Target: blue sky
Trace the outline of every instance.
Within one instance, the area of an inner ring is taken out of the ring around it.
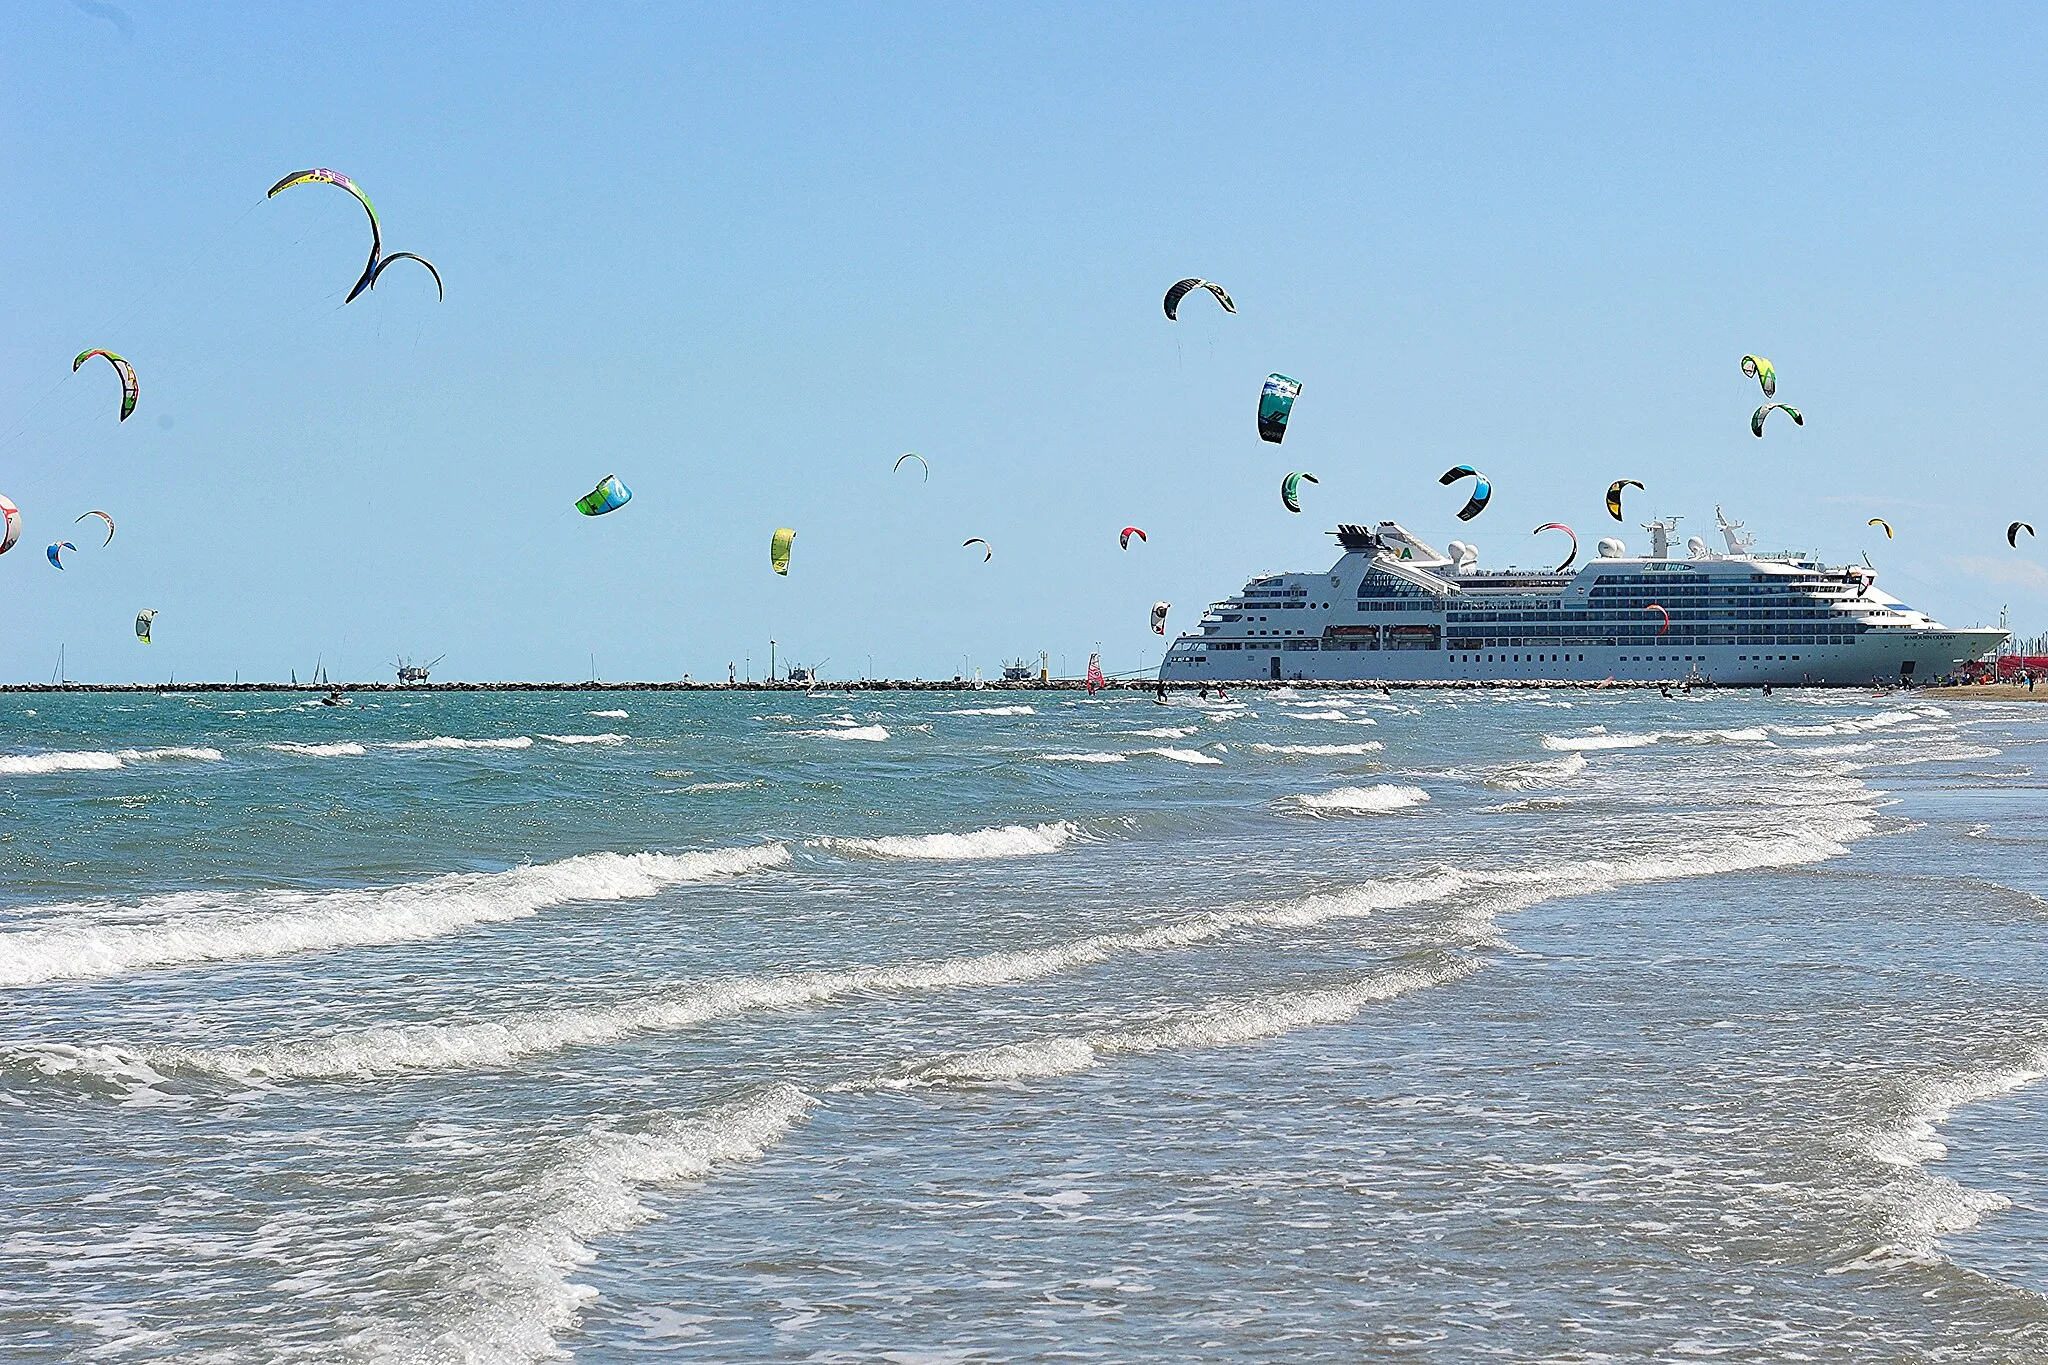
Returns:
[[[1256,571],[1322,568],[1335,522],[1394,518],[1437,543],[1462,535],[1494,566],[1553,556],[1543,521],[1610,534],[1600,495],[1615,477],[1650,485],[1630,506],[1708,533],[1717,501],[1765,543],[1876,563],[1882,585],[1951,622],[2048,629],[2048,543],[2003,544],[2014,516],[2048,526],[2043,70],[2048,13],[2037,9],[1557,7],[857,6],[165,6],[46,3],[11,8],[0,50],[0,158],[12,268],[0,284],[0,489],[24,508],[23,542],[0,563],[0,680],[47,679],[62,645],[77,680],[287,676],[385,677],[396,654],[448,655],[439,677],[501,678],[711,678],[779,652],[845,675],[945,676],[1043,650],[1075,672],[1097,646],[1112,670],[1157,661],[1146,611],[1167,598],[1178,626]],[[376,199],[389,249],[432,257],[448,283],[445,304],[419,272],[340,307],[368,249],[361,210],[323,185],[262,199],[279,175],[309,165],[340,168]],[[1766,353],[1809,423],[1751,438],[1743,352]],[[1283,447],[1255,437],[1259,384],[1276,369],[1305,384]],[[123,351],[142,374],[138,414],[120,425],[112,372],[67,367],[89,345]],[[1493,506],[1469,527],[1436,474],[1467,461],[1493,477]],[[1170,325],[1158,298],[1182,274],[1223,281],[1239,315],[1192,300]],[[586,520],[570,504],[613,471],[636,493],[615,515]],[[789,578],[768,571],[766,543],[779,524],[799,530]],[[1298,518],[1276,496],[1289,469],[1316,473]],[[98,506],[120,521],[112,547],[70,518]],[[42,555],[60,533],[80,544],[61,574]],[[931,482],[889,468],[908,449],[932,462]],[[153,647],[132,638],[140,606],[159,610]],[[1119,552],[1124,523],[1152,538]]]

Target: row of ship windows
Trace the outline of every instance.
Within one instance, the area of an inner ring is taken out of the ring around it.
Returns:
[[[1683,587],[1687,585],[1682,578],[1664,574],[1600,574],[1595,577],[1594,584],[1630,584]],[[1787,585],[1788,576],[1758,573],[1747,576],[1748,583]],[[1739,575],[1716,575],[1700,581],[1724,584],[1746,581]],[[1792,576],[1791,582],[1804,584],[1823,583],[1827,581],[1811,575]]]
[[[1648,608],[1653,602],[1647,597],[1640,601],[1602,598],[1595,604],[1601,611],[1565,610],[1543,602],[1505,602],[1486,610],[1455,608],[1440,600],[1395,601],[1359,599],[1355,609],[1361,612],[1446,612],[1452,621],[1623,619]],[[1744,605],[1690,602],[1677,607],[1672,615],[1707,611],[1737,619],[1820,619],[1840,614],[1840,607],[1821,599],[1796,597],[1788,598],[1745,598]],[[1293,603],[1284,606],[1301,607],[1311,604]],[[1328,604],[1312,604],[1324,610]]]
[[[1483,655],[1483,662],[1494,663],[1585,662],[1585,654],[1488,654]],[[1708,662],[1706,656],[1637,654],[1618,656],[1618,662]],[[1738,655],[1739,662],[1800,661],[1802,656],[1796,653],[1789,655]],[[1473,663],[1482,661],[1482,654],[1475,652],[1452,653],[1450,662]],[[1211,651],[1231,651],[1246,648],[1239,643],[1210,643],[1206,648]],[[1186,662],[1201,663],[1206,662],[1204,655],[1179,651]],[[1315,641],[1289,642],[1287,649],[1314,648]]]
[[[1199,649],[1226,651],[1277,649],[1289,651],[1370,651],[1439,648],[1436,638],[1425,637],[1390,637],[1384,642],[1374,639],[1337,639],[1323,640],[1312,637],[1280,639],[1268,641],[1228,641],[1212,640],[1176,647],[1183,652]],[[1722,642],[1723,646],[1737,645],[1811,648],[1850,644],[1850,640],[1824,637],[1810,637],[1798,640],[1742,640]],[[1483,642],[1456,639],[1446,646],[1456,658],[1460,653],[1475,653],[1487,647]],[[1615,638],[1590,642],[1595,647],[1629,647]],[[1623,656],[1623,658],[1679,658],[1689,661],[1694,656],[1640,656]],[[1758,660],[1784,660],[1787,656],[1759,655]],[[1502,641],[1494,643],[1496,649],[1515,642]],[[1749,656],[1740,656],[1740,661],[1751,661]],[[1515,654],[1514,661],[1520,661],[1523,656]]]
[[[1507,622],[1529,622],[1625,621],[1642,619],[1643,609],[1632,611],[1557,611],[1536,613],[1528,612],[1450,612],[1446,618],[1452,623]],[[1702,620],[1709,625],[1718,619],[1748,621],[1809,621],[1844,619],[1841,613],[1826,609],[1782,609],[1778,610],[1733,610]],[[1669,612],[1673,622],[1704,619],[1698,615],[1682,609]]]

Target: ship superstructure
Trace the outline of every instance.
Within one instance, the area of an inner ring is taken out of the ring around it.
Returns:
[[[1208,607],[1196,628],[1175,640],[1162,663],[1161,679],[1179,684],[1255,680],[1674,680],[1692,677],[1727,685],[1861,685],[1930,679],[1995,649],[2008,635],[2000,628],[1951,629],[1876,587],[1876,572],[1865,565],[1828,568],[1805,554],[1754,554],[1754,540],[1716,510],[1726,551],[1692,536],[1681,559],[1670,553],[1677,517],[1648,523],[1650,554],[1632,557],[1620,539],[1601,539],[1592,560],[1573,571],[1482,570],[1475,547],[1456,541],[1440,552],[1392,521],[1338,527],[1339,560],[1324,574],[1274,574],[1253,579],[1236,595]]]

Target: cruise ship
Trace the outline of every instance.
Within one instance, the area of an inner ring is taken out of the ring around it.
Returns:
[[[1802,554],[1754,554],[1754,540],[1716,508],[1725,553],[1692,536],[1681,559],[1671,552],[1678,517],[1649,522],[1650,553],[1633,557],[1620,539],[1601,539],[1594,557],[1575,571],[1481,570],[1476,547],[1455,540],[1442,553],[1389,520],[1372,527],[1341,525],[1334,533],[1343,554],[1324,574],[1278,574],[1252,579],[1237,595],[1208,607],[1195,630],[1178,636],[1162,661],[1160,680],[1178,685],[1262,680],[1457,681],[1701,681],[1721,685],[1861,685],[1924,682],[1994,650],[2008,637],[2002,628],[1949,628],[1876,587],[1876,571],[1864,565],[1829,568]]]

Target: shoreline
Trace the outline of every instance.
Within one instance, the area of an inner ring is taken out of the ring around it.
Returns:
[[[1920,689],[1929,696],[1949,700],[2048,701],[2048,685],[2032,691],[2023,685],[2007,684],[1945,686]]]
[[[1086,692],[1084,679],[1006,681],[962,680],[856,680],[810,683],[772,682],[434,682],[415,684],[368,682],[293,683],[285,682],[218,682],[91,684],[70,682],[0,684],[0,694],[301,693],[320,695],[328,693],[609,692],[974,692]],[[1599,691],[1682,690],[1683,679],[1661,680],[1262,680],[1233,681],[1223,685],[1230,691],[1256,692],[1289,689],[1300,691]],[[1095,690],[1157,692],[1157,679],[1108,679]],[[1988,694],[2010,700],[2007,687],[1904,689],[1932,695]],[[1694,685],[1697,692],[1762,692],[1761,685]],[[1872,691],[1867,684],[1794,688],[1775,684],[1777,690]],[[1168,692],[1195,693],[1203,685],[1169,682]],[[2020,687],[2020,700],[2031,696]]]

